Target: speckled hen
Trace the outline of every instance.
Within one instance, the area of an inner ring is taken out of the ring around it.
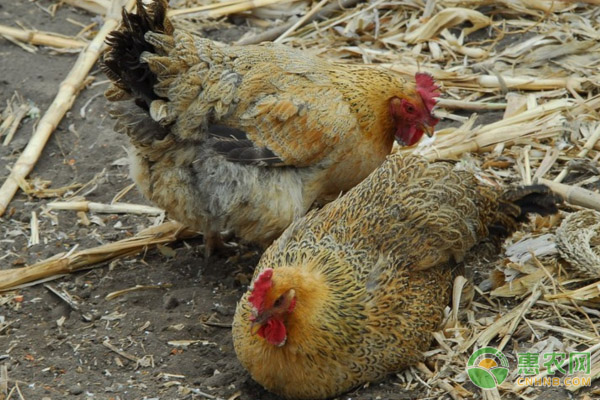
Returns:
[[[105,96],[116,104],[110,113],[117,119],[116,131],[127,133],[131,140],[131,171],[133,179],[146,197],[167,211],[172,218],[204,232],[207,240],[218,244],[220,230],[230,230],[246,241],[268,245],[292,222],[306,213],[315,202],[324,203],[353,187],[381,164],[390,151],[395,137],[402,145],[413,145],[426,133],[431,133],[438,120],[431,114],[439,90],[429,75],[406,76],[371,66],[332,63],[303,51],[276,44],[245,46],[222,46],[174,28],[166,17],[166,0],[157,0],[147,7],[138,1],[137,14],[125,14],[123,26],[108,38],[109,48],[104,60],[104,70],[113,83]]]
[[[513,232],[530,211],[545,214],[556,212],[556,199],[541,185],[501,190],[481,183],[473,173],[456,169],[454,164],[447,162],[429,163],[422,158],[393,155],[366,179],[340,198],[296,221],[266,250],[256,269],[251,287],[238,304],[233,325],[233,341],[238,358],[254,379],[267,389],[287,398],[300,399],[322,399],[338,395],[366,382],[375,381],[418,362],[430,345],[432,334],[438,328],[449,300],[453,269],[473,246],[490,235],[501,238]]]

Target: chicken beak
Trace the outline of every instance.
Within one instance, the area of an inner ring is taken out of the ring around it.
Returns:
[[[434,127],[427,124],[423,124],[422,123],[421,128],[425,133],[428,137],[432,137],[434,133]]]
[[[251,325],[250,331],[252,336],[256,335],[262,326],[262,323],[254,322],[252,322]]]
[[[251,325],[250,330],[252,335],[253,335],[257,334],[260,329],[268,320],[271,316],[272,315],[268,312],[262,312],[252,316],[251,321]]]

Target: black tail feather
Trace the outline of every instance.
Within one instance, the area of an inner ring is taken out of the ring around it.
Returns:
[[[504,192],[500,200],[496,221],[489,228],[490,236],[502,239],[507,237],[517,230],[518,224],[527,220],[530,214],[537,214],[544,216],[554,214],[558,212],[558,204],[562,203],[562,199],[558,196],[551,192],[549,188],[545,185],[537,184],[538,185],[521,186],[512,188]]]
[[[167,0],[156,0],[149,6],[144,6],[142,0],[137,0],[137,14],[127,13],[124,9],[122,27],[118,30],[111,33],[106,40],[110,48],[104,58],[102,68],[104,72],[115,85],[138,99],[137,103],[143,106],[147,109],[152,101],[159,98],[154,92],[153,88],[157,81],[156,77],[150,70],[147,64],[140,62],[140,57],[143,52],[155,52],[154,47],[144,39],[145,34],[149,31],[165,34],[172,34],[173,29],[166,15],[167,9]]]
[[[516,219],[519,222],[523,222],[528,218],[529,214],[536,213],[542,216],[554,214],[558,212],[557,205],[561,203],[562,199],[551,191],[547,186],[540,184],[535,185],[522,186],[511,189],[507,191],[503,194],[503,200],[512,202],[520,208],[520,212]]]

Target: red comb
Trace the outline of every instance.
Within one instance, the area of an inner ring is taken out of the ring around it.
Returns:
[[[267,268],[261,272],[256,279],[253,284],[250,295],[248,299],[253,306],[259,311],[262,311],[263,307],[263,303],[267,292],[272,286],[272,281],[273,269]]]
[[[430,112],[436,104],[436,100],[435,98],[440,96],[439,88],[436,84],[432,76],[426,73],[416,73],[415,77],[416,83],[417,91],[421,97],[423,102]]]

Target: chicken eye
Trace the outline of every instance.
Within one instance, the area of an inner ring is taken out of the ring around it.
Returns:
[[[276,308],[281,306],[284,300],[284,296],[282,295],[280,296],[279,296],[275,302],[274,301],[273,307]]]
[[[412,104],[408,103],[405,103],[404,108],[407,113],[412,114],[415,112],[415,108]]]

